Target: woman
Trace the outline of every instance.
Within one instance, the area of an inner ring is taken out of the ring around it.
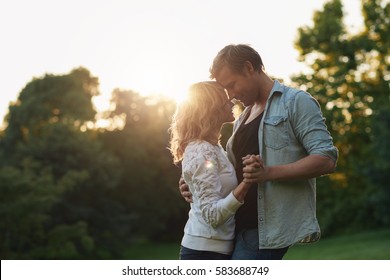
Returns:
[[[213,81],[195,83],[190,87],[187,99],[179,105],[173,119],[170,130],[171,136],[170,149],[176,164],[182,163],[182,175],[192,194],[192,203],[181,244],[180,259],[230,259],[233,250],[235,225],[234,215],[236,211],[243,203],[244,198],[251,184],[242,181],[238,186],[234,168],[228,159],[224,150],[219,143],[220,131],[223,124],[234,121],[232,110],[233,105],[223,88],[217,83]]]

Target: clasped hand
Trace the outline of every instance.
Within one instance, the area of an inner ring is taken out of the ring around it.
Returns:
[[[264,165],[262,158],[258,155],[248,155],[242,158],[244,167],[243,170],[243,181],[249,184],[265,181],[265,177],[267,169]],[[188,187],[183,178],[180,178],[179,185],[180,192],[182,196],[187,202],[192,203],[192,195]]]
[[[258,155],[248,155],[242,158],[244,167],[243,170],[243,181],[247,183],[260,183],[265,181],[265,177],[267,169],[264,165],[262,158]]]

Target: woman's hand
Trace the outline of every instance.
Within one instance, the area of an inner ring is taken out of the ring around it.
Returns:
[[[181,177],[179,181],[179,189],[182,196],[184,198],[186,202],[191,203],[192,203],[192,194],[189,190],[189,189],[188,185],[187,185],[182,177]]]
[[[244,167],[243,170],[243,181],[249,183],[260,183],[266,181],[266,177],[268,169],[264,165],[262,158],[258,155],[248,155],[242,158]]]

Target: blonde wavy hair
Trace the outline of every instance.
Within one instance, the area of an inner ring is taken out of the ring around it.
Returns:
[[[173,157],[174,164],[177,164],[182,160],[185,148],[191,141],[198,140],[204,140],[217,145],[219,139],[219,135],[222,122],[221,118],[224,104],[227,95],[223,87],[214,81],[206,81],[192,84],[188,91],[187,98],[182,103],[178,104],[176,111],[173,117],[171,125],[169,129],[171,136],[169,149]]]

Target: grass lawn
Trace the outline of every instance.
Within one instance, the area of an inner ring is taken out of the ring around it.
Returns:
[[[290,248],[284,259],[289,260],[390,260],[390,228],[383,230],[379,230],[321,239],[318,243],[309,245],[296,245]],[[179,249],[179,241],[178,243],[152,244],[140,244],[132,246],[127,250],[126,259],[141,260],[174,260],[178,259]]]
[[[390,260],[390,229],[382,230],[359,233],[340,236],[320,240],[318,243],[307,245],[297,245],[290,248],[284,259],[291,260]]]

